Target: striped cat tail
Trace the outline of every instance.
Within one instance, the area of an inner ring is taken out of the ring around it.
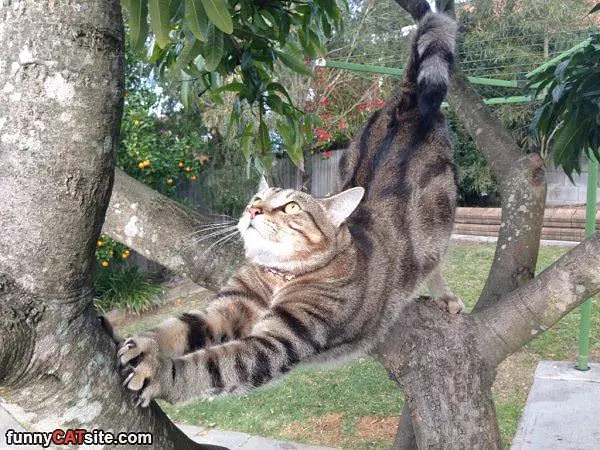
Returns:
[[[457,25],[453,19],[445,15],[425,10],[420,14],[417,31],[412,46],[412,51],[405,72],[405,84],[416,90],[416,97],[423,121],[428,125],[436,114],[446,96],[450,82],[454,58],[455,44]]]

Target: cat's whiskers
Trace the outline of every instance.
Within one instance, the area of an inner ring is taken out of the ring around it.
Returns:
[[[209,246],[202,254],[202,256],[206,255],[209,251],[217,246],[221,243],[223,245],[233,238],[240,232],[236,229],[235,231],[221,238]]]
[[[235,222],[231,221],[229,222],[213,224],[208,224],[199,228],[191,234],[194,235],[202,233],[207,231],[210,230],[232,226]]]
[[[199,243],[204,241],[213,237],[216,237],[230,232],[234,230],[237,232],[237,225],[233,225],[235,226],[230,226],[226,228],[216,230],[206,235],[204,235],[194,239],[194,243]]]

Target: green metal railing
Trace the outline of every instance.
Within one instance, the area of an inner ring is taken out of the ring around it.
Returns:
[[[324,67],[342,69],[355,71],[387,75],[397,77],[401,77],[405,73],[403,69],[389,67],[368,65],[338,61],[334,61],[319,59],[317,65]],[[516,88],[523,86],[516,80],[505,80],[499,79],[469,76],[468,79],[471,83],[483,85]]]

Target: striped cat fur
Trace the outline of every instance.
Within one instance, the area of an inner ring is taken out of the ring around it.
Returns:
[[[153,398],[162,398],[172,403],[199,397],[247,391],[281,376],[300,362],[341,358],[372,349],[383,337],[423,282],[427,282],[437,302],[454,314],[462,310],[462,302],[451,293],[442,276],[439,268],[451,233],[456,201],[456,174],[451,145],[440,105],[446,94],[452,68],[456,27],[454,20],[425,10],[420,20],[402,82],[383,108],[372,115],[339,164],[343,193],[321,200],[302,192],[261,186],[237,225],[244,241],[247,260],[204,311],[186,313],[121,343],[117,359],[126,373],[125,386],[139,394],[139,404],[146,407]]]

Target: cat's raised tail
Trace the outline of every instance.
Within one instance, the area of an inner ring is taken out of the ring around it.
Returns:
[[[450,82],[454,59],[455,43],[457,24],[453,19],[444,14],[431,12],[427,6],[420,11],[416,35],[413,41],[411,53],[405,70],[404,83],[416,91],[417,100],[423,121],[428,123],[438,111],[447,93]]]

